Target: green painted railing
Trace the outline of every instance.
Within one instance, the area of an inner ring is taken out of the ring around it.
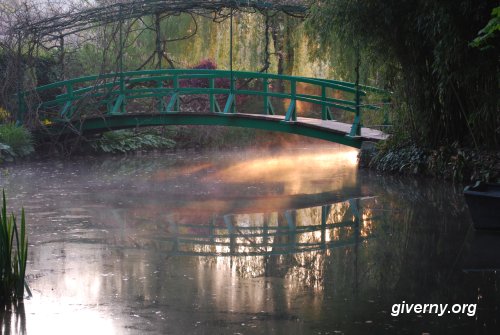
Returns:
[[[188,95],[208,95],[208,110],[214,113],[236,113],[236,96],[261,96],[264,100],[262,114],[274,115],[274,109],[270,98],[276,98],[290,100],[283,121],[297,121],[297,101],[315,104],[321,106],[321,119],[326,120],[333,120],[332,113],[333,108],[353,113],[355,115],[350,136],[360,136],[362,109],[379,109],[377,105],[363,104],[362,99],[368,92],[385,93],[382,89],[340,81],[280,75],[264,73],[199,69],[162,69],[115,73],[77,78],[50,84],[36,88],[36,93],[45,99],[39,104],[39,110],[58,110],[59,119],[54,121],[70,121],[83,102],[93,103],[95,107],[105,106],[104,115],[118,115],[126,113],[127,102],[138,99],[157,99],[157,113],[168,113],[180,111],[181,97]],[[319,94],[301,93],[298,88],[303,84],[313,88]],[[285,93],[273,90],[272,84],[275,80],[285,87]],[[219,102],[221,95],[225,101],[224,106],[220,106]],[[20,107],[21,113],[25,113],[24,102]],[[247,87],[251,81],[253,87]],[[25,97],[30,92],[24,92]],[[351,98],[337,98],[347,96]]]

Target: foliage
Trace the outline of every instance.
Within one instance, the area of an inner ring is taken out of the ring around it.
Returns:
[[[460,148],[456,143],[451,146],[442,146],[437,149],[426,149],[410,143],[396,146],[390,143],[381,145],[380,150],[370,162],[370,166],[379,171],[393,173],[398,173],[418,175],[424,175],[442,178],[465,183],[478,180],[489,182],[500,182],[500,153],[495,151],[477,151],[476,149],[464,148]]]
[[[14,152],[11,147],[5,144],[1,143],[0,144],[0,163],[4,162],[5,161],[10,162],[14,161],[14,160],[16,156]]]
[[[25,212],[22,208],[20,227],[18,228],[16,217],[14,214],[7,215],[5,191],[3,191],[3,198],[2,207],[0,213],[0,304],[4,304],[9,302],[13,299],[23,299],[26,284],[25,279],[28,250],[28,239],[26,234]]]
[[[21,126],[17,126],[12,123],[9,123],[0,125],[0,143],[7,145],[11,148],[11,150],[15,157],[23,157],[28,155],[34,152],[32,135],[27,129]]]
[[[0,123],[3,123],[7,121],[10,117],[10,113],[5,109],[1,107],[0,108]]]
[[[43,54],[39,54],[35,57],[22,56],[19,60],[18,54],[7,49],[0,42],[0,84],[0,105],[6,107],[8,112],[13,112],[18,108],[17,91],[19,88],[28,89],[34,86],[41,86],[56,81],[60,79],[60,71],[56,66],[56,56],[52,53],[47,52]],[[20,66],[23,73],[19,79],[19,67]],[[45,94],[53,94],[54,92],[47,91]],[[0,122],[2,122],[2,118],[0,115]],[[44,95],[39,98],[46,98]],[[8,119],[12,118],[11,114]]]
[[[257,137],[255,134],[256,130],[243,128],[215,126],[177,126],[174,138],[177,142],[177,146],[181,148],[197,148],[201,147],[205,148],[216,149],[232,148],[236,146],[250,145],[255,143]]]
[[[157,133],[151,132],[138,133],[128,130],[119,130],[117,131],[112,131],[104,133],[101,138],[91,143],[92,148],[97,152],[112,153],[125,153],[145,150],[164,149],[169,149],[175,147],[175,142],[167,137]]]
[[[456,142],[463,146],[473,144],[496,147],[500,144],[500,124],[498,78],[498,55],[493,48],[482,50],[470,47],[469,43],[485,24],[494,4],[488,0],[446,0],[442,1],[420,0],[334,0],[314,2],[307,24],[313,46],[323,52],[337,51],[340,45],[349,46],[360,51],[362,61],[381,65],[380,70],[368,75],[394,78],[392,85],[399,106],[404,105],[403,110],[397,110],[398,122],[402,125],[399,129],[409,134],[411,140],[422,146],[438,147]]]
[[[498,41],[498,32],[500,32],[500,5],[492,10],[491,16],[490,20],[484,28],[480,30],[478,34],[479,36],[475,38],[471,44],[471,46],[477,47],[481,47],[485,49],[495,46],[490,42],[496,37]]]
[[[187,106],[190,111],[203,112],[209,111],[209,99],[205,96],[198,96],[194,98],[185,98],[189,101],[184,101],[183,105]],[[199,88],[209,88],[209,79],[193,78],[195,79],[183,79],[179,80],[180,87]],[[217,69],[217,64],[212,59],[203,59],[196,65],[191,68],[194,69],[204,69],[213,70]],[[216,78],[214,82],[214,88],[223,88],[228,89],[230,86],[230,79],[226,78]],[[216,94],[215,98],[221,109],[223,109],[227,101],[227,94]],[[236,105],[242,105],[247,100],[246,96],[237,95],[236,100]],[[240,88],[244,85],[243,81],[239,80],[235,83],[236,89]]]

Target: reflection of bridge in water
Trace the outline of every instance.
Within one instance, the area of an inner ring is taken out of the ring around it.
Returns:
[[[356,198],[346,202],[292,210],[269,214],[231,214],[215,216],[206,224],[178,224],[173,220],[169,220],[169,235],[155,239],[165,245],[161,249],[173,256],[263,256],[286,255],[306,252],[327,250],[334,248],[355,245],[371,237],[368,227],[372,217],[360,211],[360,199]]]

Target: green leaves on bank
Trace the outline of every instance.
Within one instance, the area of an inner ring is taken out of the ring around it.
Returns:
[[[6,123],[4,124],[0,124],[0,160],[11,160],[17,157],[24,157],[34,152],[33,141],[32,135],[27,129],[22,126],[18,126],[13,123]]]

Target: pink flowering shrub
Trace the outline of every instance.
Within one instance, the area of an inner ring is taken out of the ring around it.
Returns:
[[[191,111],[198,112],[209,112],[209,97],[206,95],[201,95],[193,96],[187,95],[182,98],[182,106],[183,106]],[[179,86],[182,88],[209,88],[209,79],[201,78],[194,78],[190,79],[183,79],[179,80]],[[213,70],[217,69],[216,63],[210,59],[204,59],[191,69],[204,69]],[[230,86],[230,78],[215,78],[214,87],[228,89]],[[215,97],[217,102],[222,110],[223,110],[229,96],[225,94],[216,94]],[[236,96],[236,105],[240,106],[247,100],[247,96]],[[240,87],[241,85],[240,81],[236,81],[236,88]]]

